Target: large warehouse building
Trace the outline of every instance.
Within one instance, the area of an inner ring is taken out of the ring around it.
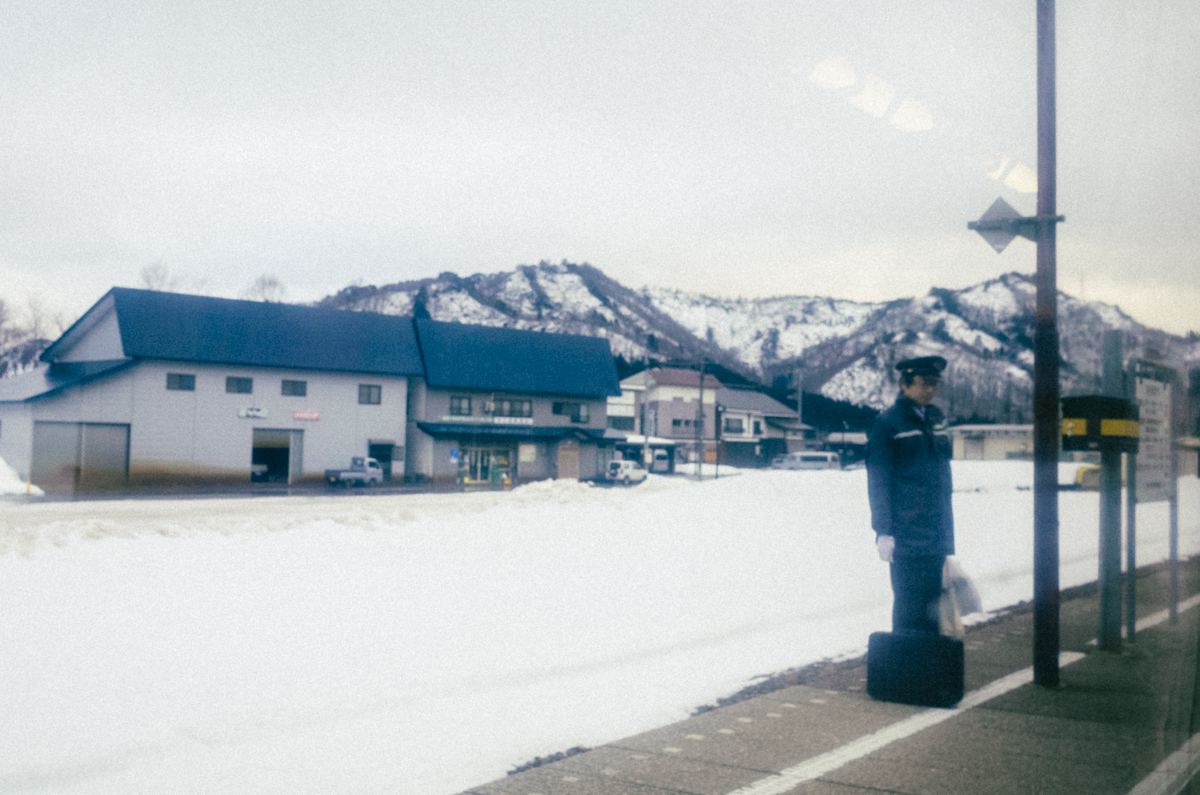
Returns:
[[[0,456],[28,480],[49,492],[180,484],[242,484],[255,480],[293,483],[320,478],[326,468],[345,467],[354,455],[378,457],[390,477],[453,479],[461,468],[479,470],[481,446],[470,443],[494,428],[507,430],[487,447],[489,456],[509,454],[509,481],[515,482],[521,457],[530,457],[525,478],[590,475],[595,465],[581,466],[577,458],[559,474],[560,450],[583,445],[589,464],[603,445],[604,399],[618,387],[606,340],[446,324],[423,325],[435,365],[428,372],[413,318],[118,288],[112,289],[41,355],[42,364],[28,373],[0,380]],[[464,379],[481,345],[509,376]],[[554,412],[569,404],[596,406],[597,419],[580,423]],[[566,380],[548,377],[563,361],[556,348],[563,347],[575,368]],[[477,406],[470,419],[454,414],[464,408],[463,397]],[[531,420],[568,431],[534,431]],[[543,445],[536,450],[520,446],[535,434]],[[544,387],[596,393],[544,394]],[[430,394],[449,405],[431,412]],[[409,423],[410,398],[417,399],[418,415]],[[533,417],[511,416],[524,410],[530,401]],[[492,479],[489,457],[482,473]]]

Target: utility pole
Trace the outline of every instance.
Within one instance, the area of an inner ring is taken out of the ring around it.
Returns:
[[[1056,192],[1055,0],[1035,0],[1037,31],[1037,136],[1038,188],[1037,215],[1025,218],[999,197],[977,222],[969,223],[999,254],[1017,234],[1037,242],[1033,388],[1034,428],[1034,683],[1048,688],[1059,685],[1059,526],[1058,517],[1059,397],[1059,345],[1057,325],[1056,248],[1056,224],[1066,219],[1056,213]]]
[[[694,421],[696,456],[696,475],[697,481],[702,480],[702,467],[704,456],[703,438],[704,420],[703,400],[706,360],[701,358],[699,373],[699,397],[695,421]]]
[[[1061,428],[1059,424],[1059,344],[1057,326],[1056,247],[1056,175],[1055,0],[1037,0],[1037,89],[1038,171],[1034,394],[1034,682],[1045,687],[1057,687],[1059,680],[1058,654],[1060,643],[1059,609],[1060,605],[1059,577],[1058,463]]]

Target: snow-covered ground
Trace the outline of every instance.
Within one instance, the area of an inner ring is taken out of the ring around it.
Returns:
[[[886,567],[876,557],[865,498],[865,472],[745,472],[715,481],[657,477],[629,490],[547,481],[503,493],[385,496],[0,503],[0,793],[371,793],[445,795],[503,775],[513,765],[575,745],[596,745],[681,719],[695,707],[737,690],[759,675],[862,650],[869,632],[889,625],[890,597]],[[959,555],[992,611],[1031,597],[1031,465],[1027,463],[954,462]],[[1095,492],[1061,495],[1062,584],[1068,586],[1095,579],[1099,504]],[[1167,556],[1166,504],[1139,507],[1139,560],[1147,564]],[[1200,553],[1200,480],[1181,480],[1181,551]]]

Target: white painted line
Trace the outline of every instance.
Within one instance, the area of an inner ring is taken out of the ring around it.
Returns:
[[[929,709],[837,748],[731,792],[729,795],[778,795],[835,770],[895,742],[908,737],[958,715],[971,708],[1032,682],[1034,670],[1030,667],[1001,678],[984,687],[966,694],[958,706],[952,709]],[[1060,666],[1066,666],[1086,656],[1076,652],[1064,652],[1059,655]]]
[[[738,789],[727,795],[779,795],[803,783],[815,779],[891,744],[958,715],[965,711],[1031,682],[1034,670],[1030,667],[1001,678],[984,687],[966,694],[958,706],[952,709],[931,709],[904,720]],[[1193,775],[1200,767],[1199,762],[1184,754],[1185,749],[1194,756],[1200,755],[1198,735],[1160,766],[1161,769],[1178,756],[1196,767],[1191,768]],[[1164,610],[1135,622],[1137,632],[1169,620],[1169,610]],[[1177,790],[1147,789],[1144,793],[1136,789],[1128,795],[1176,795],[1190,779],[1190,775]],[[1064,667],[1084,658],[1084,654],[1076,652],[1060,652],[1059,667]],[[1200,593],[1178,604],[1179,613],[1200,605]],[[1157,769],[1146,781],[1157,776]]]
[[[1200,769],[1200,734],[1192,736],[1183,746],[1165,760],[1151,773],[1130,791],[1129,795],[1178,795],[1188,784]]]
[[[1169,609],[1165,609],[1137,621],[1135,625],[1135,631],[1139,631],[1156,625],[1164,622],[1169,619]],[[1179,603],[1177,607],[1178,612],[1182,612],[1193,608],[1200,604],[1200,593],[1193,596]]]
[[[1170,610],[1165,609],[1135,621],[1135,632],[1139,632],[1165,622],[1169,620]],[[1181,613],[1200,605],[1200,594],[1197,594],[1177,604],[1177,612]],[[1127,637],[1127,628],[1124,624],[1121,629],[1121,637]],[[1098,643],[1097,639],[1091,639],[1087,645],[1094,645]]]

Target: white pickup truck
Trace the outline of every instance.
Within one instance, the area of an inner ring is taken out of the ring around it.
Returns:
[[[325,469],[325,480],[331,485],[355,486],[356,485],[367,486],[383,483],[383,471],[378,461],[374,458],[352,457],[350,469]]]

